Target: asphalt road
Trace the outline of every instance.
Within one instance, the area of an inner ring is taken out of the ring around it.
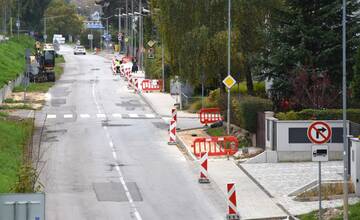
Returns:
[[[55,220],[74,219],[79,220],[150,219],[158,220],[163,219],[195,220],[204,219],[224,219],[226,210],[226,198],[215,184],[201,185],[198,182],[198,171],[196,165],[190,161],[174,146],[167,145],[168,137],[167,131],[168,125],[164,123],[138,95],[128,90],[126,84],[122,79],[113,77],[110,70],[110,61],[102,57],[94,55],[80,55],[74,56],[70,47],[65,47],[63,51],[66,60],[65,71],[63,76],[50,91],[49,98],[42,112],[47,115],[41,146],[43,154],[44,168],[41,174],[41,181],[45,188],[46,196],[46,220]]]

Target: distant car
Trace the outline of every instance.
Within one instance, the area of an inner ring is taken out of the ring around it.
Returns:
[[[84,47],[82,46],[76,46],[74,49],[74,55],[81,54],[86,55],[86,51]]]

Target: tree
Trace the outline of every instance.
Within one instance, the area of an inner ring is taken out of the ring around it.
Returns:
[[[72,35],[75,36],[80,34],[83,29],[83,25],[82,18],[76,13],[76,9],[75,5],[67,3],[62,0],[53,0],[45,12],[45,15],[47,23],[47,33],[50,37],[54,34]]]
[[[290,81],[291,73],[299,66],[305,66],[318,71],[327,73],[338,91],[341,86],[341,40],[342,36],[341,13],[341,3],[337,1],[327,0],[318,1],[308,0],[304,1],[296,0],[286,0],[283,5],[277,8],[276,13],[273,13],[267,29],[269,33],[267,41],[270,44],[266,51],[266,57],[263,76],[273,80],[275,85],[286,84]],[[358,21],[359,23],[359,15],[355,13],[360,10],[360,3],[355,0],[348,0],[347,33],[347,50],[348,66],[353,66],[354,60],[352,57],[359,43],[359,37],[356,35],[359,31]],[[293,90],[292,85],[278,89],[284,89],[288,91],[275,91],[273,87],[273,92],[277,94],[291,95]],[[351,79],[353,70],[348,69],[349,78]],[[283,96],[282,99],[287,99],[291,97]]]
[[[352,82],[351,81],[352,99],[353,103],[360,103],[360,49],[359,47],[356,56],[356,63],[354,67],[354,74]]]

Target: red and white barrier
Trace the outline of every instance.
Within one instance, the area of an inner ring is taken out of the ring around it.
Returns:
[[[162,88],[162,80],[158,80],[144,79],[141,84],[142,91],[145,92],[152,92],[156,91],[160,92]]]
[[[240,220],[240,217],[237,210],[237,206],[236,191],[235,183],[229,183],[227,184],[228,200],[228,211],[226,216],[227,220]]]
[[[199,183],[210,183],[210,181],[208,177],[208,170],[207,172],[208,166],[208,152],[202,152],[199,160],[200,168],[200,174]]]
[[[200,110],[199,114],[200,122],[206,126],[210,123],[214,123],[219,121],[223,121],[223,117],[221,116],[221,112],[219,108],[204,108]]]
[[[168,144],[171,145],[176,145],[176,122],[173,120],[171,120],[170,123],[169,136],[170,136]]]
[[[138,82],[139,82],[138,78],[134,78],[133,81],[134,81],[133,86],[134,84],[134,92],[137,93],[138,93]]]
[[[176,108],[172,108],[171,113],[172,111],[172,120],[174,120],[177,125],[177,109]]]

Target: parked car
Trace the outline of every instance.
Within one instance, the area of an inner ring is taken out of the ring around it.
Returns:
[[[74,55],[81,54],[86,55],[86,51],[84,47],[82,46],[76,46],[74,49]]]

